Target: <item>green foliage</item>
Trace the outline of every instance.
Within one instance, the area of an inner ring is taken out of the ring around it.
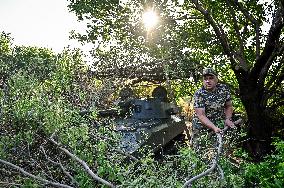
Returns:
[[[111,120],[104,124],[99,124],[94,111],[91,116],[84,118],[79,115],[81,109],[95,109],[99,106],[103,106],[104,102],[98,95],[103,95],[102,90],[106,82],[88,77],[88,68],[83,62],[79,51],[67,49],[60,54],[55,54],[50,50],[41,48],[20,46],[13,47],[9,34],[1,33],[0,38],[0,78],[1,82],[0,99],[1,110],[0,139],[0,157],[19,165],[35,174],[46,177],[46,171],[51,178],[67,184],[73,182],[62,175],[62,171],[57,166],[50,164],[39,147],[45,148],[47,154],[52,160],[59,161],[70,171],[80,187],[103,187],[105,186],[95,181],[84,171],[80,165],[65,155],[55,146],[50,143],[49,139],[51,135],[66,148],[87,163],[101,177],[121,187],[181,187],[188,178],[198,174],[207,169],[209,164],[201,160],[203,156],[199,156],[189,148],[179,148],[178,155],[168,156],[161,162],[154,160],[151,154],[145,156],[135,162],[125,163],[125,155],[116,152],[119,137],[112,129]],[[88,21],[88,30],[86,35],[74,34],[80,40],[98,44],[93,54],[99,60],[95,62],[94,67],[114,77],[123,70],[131,70],[130,75],[141,72],[153,71],[153,67],[160,67],[157,72],[164,72],[173,78],[186,78],[174,82],[172,87],[178,97],[192,95],[195,89],[201,85],[198,81],[202,67],[211,65],[220,73],[220,80],[229,84],[234,94],[238,97],[238,84],[235,76],[229,63],[228,57],[224,56],[223,49],[212,27],[202,17],[199,11],[192,9],[193,5],[191,1],[173,1],[165,5],[162,1],[153,1],[156,10],[160,12],[161,22],[151,33],[146,33],[140,21],[140,15],[148,5],[143,1],[128,1],[124,4],[116,0],[110,1],[76,1],[70,0],[69,8],[76,13],[79,19]],[[225,180],[220,180],[218,171],[194,182],[194,187],[248,187],[257,185],[263,187],[283,187],[283,166],[284,145],[282,141],[275,141],[276,152],[259,164],[251,164],[244,162],[240,168],[235,168],[227,157],[222,157],[219,163],[225,174]],[[217,22],[222,25],[230,43],[230,48],[238,52],[240,48],[234,26],[234,21],[230,12],[231,8],[223,1],[213,1],[207,0],[202,2]],[[248,30],[243,34],[245,41],[244,58],[248,63],[249,67],[253,67],[255,56],[255,41],[251,40],[255,31],[241,12],[236,11],[237,27]],[[277,106],[274,102],[282,96],[279,79],[275,79],[274,75],[280,76],[283,69],[279,60],[271,68],[265,83],[272,86],[267,88],[276,90],[268,104],[272,107]],[[261,23],[265,18],[264,6],[254,0],[242,5]],[[36,181],[22,177],[13,177],[9,180],[18,182],[27,187],[40,187]],[[234,102],[238,112],[244,112],[240,101],[237,97]],[[234,156],[241,157],[247,157],[240,149]],[[6,176],[1,171],[0,178]],[[277,110],[284,112],[282,107]],[[195,19],[185,19],[191,16]]]
[[[49,152],[54,153],[55,151],[46,143],[49,137],[55,133],[61,143],[66,144],[73,150],[75,154],[87,161],[93,161],[92,152],[84,150],[85,147],[90,148],[89,131],[86,120],[81,117],[78,112],[79,108],[76,106],[86,102],[87,98],[83,97],[85,94],[85,90],[78,93],[81,96],[77,98],[77,93],[72,92],[82,90],[80,83],[85,77],[79,77],[86,73],[87,69],[80,56],[80,51],[67,49],[60,54],[56,55],[52,52],[46,49],[31,47],[12,47],[10,40],[6,35],[1,34],[1,48],[6,49],[1,55],[1,83],[3,87],[1,90],[1,124],[0,128],[1,132],[0,145],[1,150],[0,157],[11,161],[20,166],[27,165],[35,174],[39,174],[41,168],[47,168],[43,166],[32,168],[33,164],[28,162],[30,160],[42,160],[44,156],[39,147],[44,147]],[[57,170],[54,170],[54,176],[62,177]],[[23,185],[30,186],[32,184],[23,180]],[[13,51],[13,53],[8,52]]]
[[[29,179],[27,179],[23,181],[23,188],[30,188],[31,187],[36,188],[40,188],[41,186]]]
[[[226,187],[231,187],[235,188],[242,187],[246,187],[245,184],[245,179],[243,176],[243,169],[241,169],[233,165],[229,159],[225,157],[221,157],[220,161],[219,163],[222,169],[224,174],[225,174],[225,178],[222,183],[222,180],[221,183],[222,184]]]
[[[284,152],[284,141],[276,138],[273,144],[275,147],[275,152],[272,154],[266,157],[264,161],[259,163],[260,164],[248,164],[245,168],[245,177],[248,185],[250,186],[254,186],[256,185],[262,187],[279,187],[279,188],[284,186],[284,158],[283,160]]]
[[[250,117],[250,129],[261,137],[268,134],[256,130],[265,130],[269,125],[263,120],[255,121],[261,118],[266,119],[273,125],[281,124],[283,113],[283,56],[281,42],[283,38],[283,23],[275,21],[284,17],[276,11],[283,12],[283,3],[279,1],[272,2],[268,1],[225,1],[221,0],[187,1],[164,1],[160,0],[146,1],[135,0],[131,1],[108,1],[104,4],[102,0],[88,1],[75,1],[69,0],[69,9],[76,14],[80,20],[84,20],[87,24],[86,34],[74,34],[73,37],[86,42],[93,42],[96,46],[92,55],[98,60],[93,63],[98,75],[109,77],[165,81],[168,77],[172,79],[179,79],[177,86],[173,86],[177,97],[184,97],[192,94],[201,77],[201,71],[203,67],[208,66],[214,67],[219,73],[219,79],[229,85],[232,91],[235,109],[236,113],[243,113],[247,110]],[[159,23],[148,31],[142,23],[142,14],[149,9],[156,11],[159,16]],[[265,26],[271,24],[271,35],[268,35],[268,30]]]

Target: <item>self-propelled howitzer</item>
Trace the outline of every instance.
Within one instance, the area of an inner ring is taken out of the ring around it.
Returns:
[[[173,103],[168,102],[167,98],[167,94],[165,88],[159,86],[153,90],[152,98],[142,99],[135,99],[127,100],[127,106],[122,102],[120,106],[126,114],[124,118],[116,118],[115,120],[116,130],[121,134],[120,149],[125,152],[135,155],[138,155],[140,148],[147,146],[151,148],[154,152],[166,145],[168,143],[176,137],[184,132],[186,128],[185,120],[180,116],[180,108]]]
[[[103,110],[98,112],[98,117],[114,117],[115,130],[121,135],[119,145],[119,149],[126,153],[136,156],[140,156],[140,148],[144,148],[146,146],[155,152],[167,144],[175,138],[183,134],[186,129],[185,120],[180,115],[180,108],[175,104],[168,101],[166,88],[159,86],[152,91],[152,96],[145,99],[133,98],[133,92],[129,88],[121,90],[120,95],[121,100],[118,104],[120,110],[114,109]],[[86,111],[81,113],[83,115],[90,112]]]

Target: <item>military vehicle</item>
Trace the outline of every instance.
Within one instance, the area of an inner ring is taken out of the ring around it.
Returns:
[[[129,153],[135,156],[139,155],[139,148],[146,146],[155,152],[164,146],[171,141],[176,137],[183,133],[186,129],[186,125],[184,119],[180,115],[180,108],[176,104],[168,102],[167,92],[165,88],[161,86],[157,86],[153,91],[152,96],[144,99],[133,98],[133,93],[130,88],[126,88],[120,91],[119,95],[121,100],[118,104],[120,107],[120,117],[115,119],[116,131],[118,131],[121,135],[120,149],[125,152]]]
[[[132,90],[128,87],[121,90],[119,94],[119,102],[117,102],[120,110],[114,109],[102,110],[98,112],[98,117],[114,117],[115,129],[121,136],[119,148],[124,152],[136,156],[140,156],[139,149],[146,146],[154,152],[159,150],[178,136],[182,134],[186,129],[185,120],[180,115],[180,109],[175,103],[169,103],[166,89],[162,86],[158,86],[153,91],[151,96],[144,99],[135,98]],[[89,112],[80,112],[83,115]]]

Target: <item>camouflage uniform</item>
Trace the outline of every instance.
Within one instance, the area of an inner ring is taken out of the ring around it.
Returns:
[[[224,109],[225,104],[226,102],[231,100],[231,97],[229,89],[226,85],[222,84],[217,84],[216,89],[216,90],[212,92],[208,91],[203,87],[197,91],[196,92],[194,96],[194,108],[205,108],[205,114],[208,119],[212,122],[214,123],[214,125],[220,127],[218,128],[223,128],[224,123],[223,122],[225,118]],[[201,129],[207,128],[203,125],[201,123],[196,115],[194,115],[193,120],[193,124],[194,128]]]
[[[194,108],[204,108],[206,117],[216,126],[222,129],[224,126],[225,115],[224,111],[225,103],[231,100],[231,97],[229,89],[226,85],[222,84],[216,84],[216,90],[212,91],[213,92],[208,91],[203,87],[196,91],[194,97]],[[192,141],[194,149],[199,153],[201,152],[203,157],[207,159],[212,157],[210,157],[213,151],[209,148],[214,148],[214,145],[216,142],[215,134],[211,134],[214,133],[204,125],[200,122],[198,118],[195,113],[192,122],[192,126],[193,130]],[[209,132],[212,132],[210,135]],[[208,153],[203,153],[206,152]]]

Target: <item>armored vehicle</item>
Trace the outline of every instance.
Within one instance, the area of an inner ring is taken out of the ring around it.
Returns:
[[[120,106],[120,115],[115,120],[116,129],[121,135],[120,149],[125,152],[135,155],[138,155],[139,149],[145,146],[150,147],[154,152],[164,146],[176,137],[184,132],[186,128],[185,120],[179,115],[180,109],[176,104],[168,102],[167,92],[165,88],[161,86],[157,86],[152,92],[152,96],[145,99],[139,99],[131,97],[133,93],[129,87],[120,91],[120,96],[121,101],[117,104]]]

